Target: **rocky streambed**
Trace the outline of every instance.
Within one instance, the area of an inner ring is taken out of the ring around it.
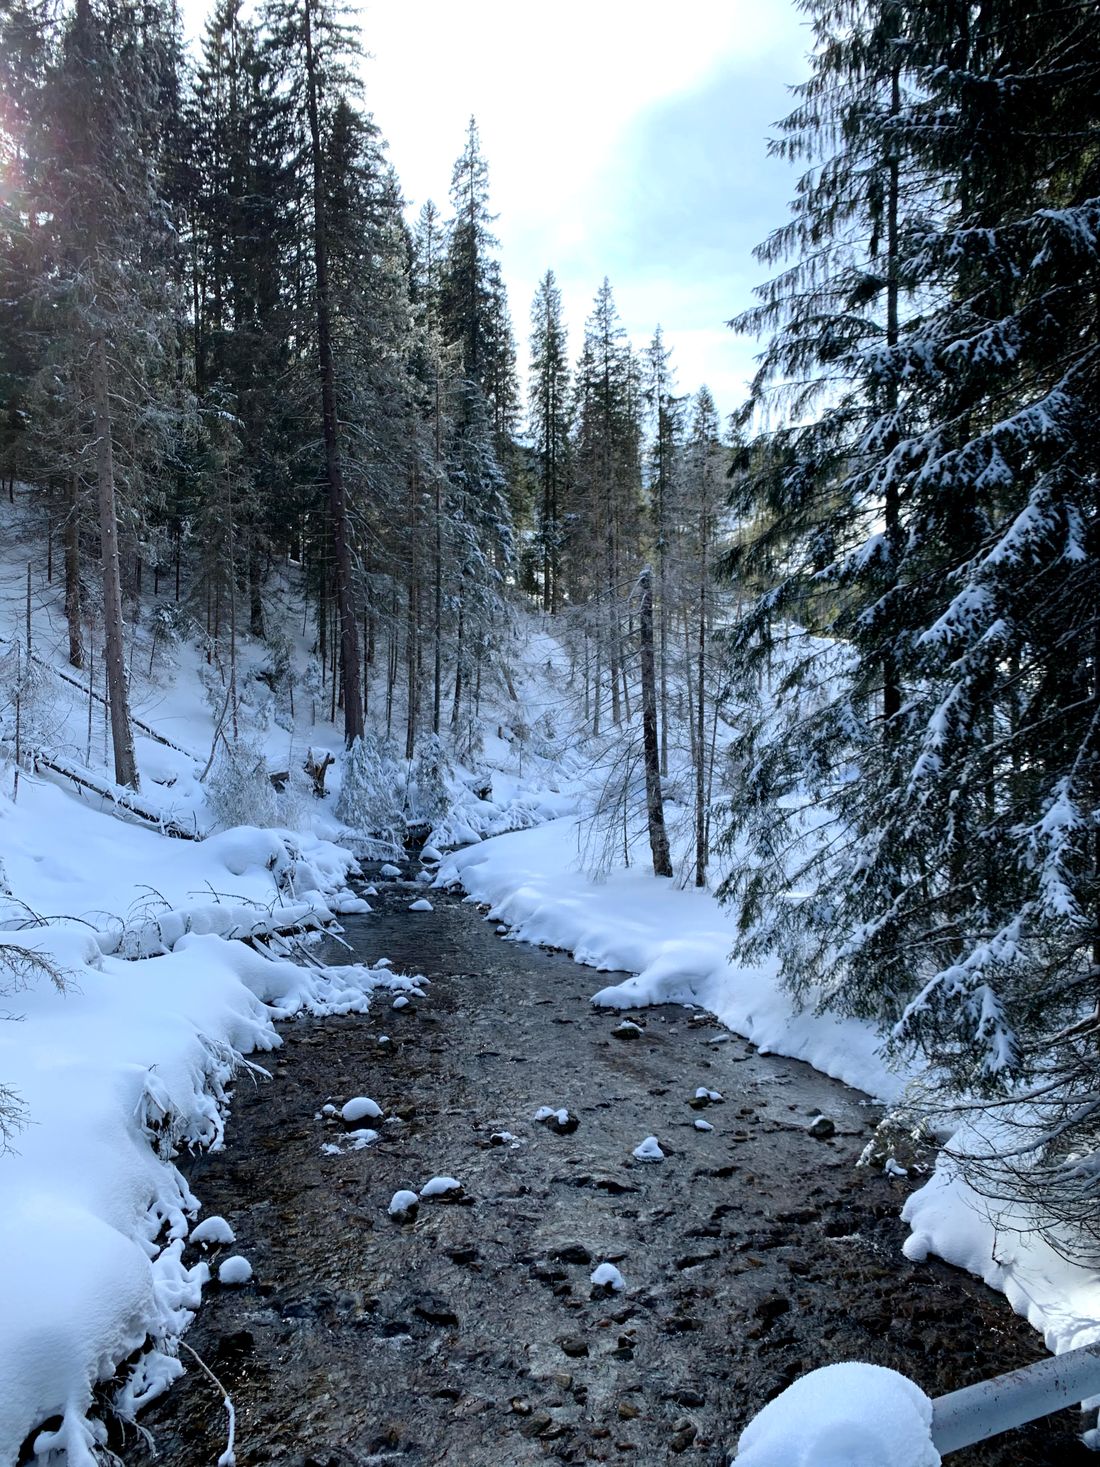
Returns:
[[[1042,1356],[1038,1336],[985,1286],[934,1261],[915,1267],[902,1258],[898,1213],[908,1181],[853,1167],[878,1118],[866,1099],[796,1062],[760,1055],[704,1014],[666,1006],[624,1016],[591,1009],[589,994],[607,980],[561,956],[506,941],[460,896],[431,891],[431,912],[407,910],[421,890],[399,879],[379,882],[374,915],[347,920],[346,940],[363,960],[389,956],[395,969],[426,974],[425,996],[396,1009],[381,995],[369,1015],[287,1024],[269,1082],[239,1081],[225,1151],[196,1160],[190,1179],[208,1214],[222,1214],[237,1233],[231,1251],[248,1257],[254,1276],[245,1286],[213,1286],[187,1341],[229,1391],[236,1409],[239,1466],[358,1467],[381,1462],[507,1467],[546,1462],[725,1463],[742,1427],[770,1397],[806,1370],[841,1359],[863,1359],[906,1371],[932,1396]],[[164,1464],[211,1467],[225,1447],[226,1417],[218,1390],[187,1356],[189,1376],[141,1418]],[[964,1464],[1083,1464],[1095,1459],[1075,1441],[1076,1413],[1064,1413],[950,1459]],[[420,1188],[435,1175],[455,1178],[462,1192],[421,1202],[415,1221],[396,1222],[386,1210],[395,1191]],[[344,1124],[338,1109],[356,1095],[374,1098],[386,1119]],[[133,1437],[116,1445],[130,1464],[153,1460],[150,1443]],[[624,1288],[590,1282],[598,1264],[613,1264]],[[633,1156],[646,1137],[656,1137],[663,1161]]]

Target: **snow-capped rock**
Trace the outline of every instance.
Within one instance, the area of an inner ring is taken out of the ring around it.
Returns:
[[[433,1177],[421,1188],[419,1196],[421,1200],[455,1200],[463,1195],[464,1190],[462,1184],[454,1177],[444,1175]]]
[[[403,1224],[415,1221],[419,1208],[419,1197],[414,1191],[402,1189],[394,1193],[387,1210],[390,1217],[399,1224]]]
[[[365,1118],[372,1119],[379,1119],[384,1115],[381,1107],[371,1098],[363,1096],[353,1098],[346,1102],[340,1113],[343,1120],[350,1125]]]
[[[665,1160],[665,1153],[661,1148],[656,1137],[651,1135],[645,1138],[632,1152],[634,1158],[641,1161],[652,1162],[659,1162]]]
[[[231,1286],[243,1285],[249,1282],[253,1276],[252,1268],[247,1259],[240,1255],[234,1255],[220,1263],[218,1271],[218,1280],[222,1285]]]
[[[621,1273],[616,1266],[608,1262],[603,1262],[594,1269],[590,1276],[590,1280],[594,1293],[621,1292],[625,1290],[625,1282]]]
[[[232,1244],[235,1240],[235,1233],[223,1217],[214,1215],[203,1220],[192,1229],[189,1236],[191,1242],[206,1244]]]

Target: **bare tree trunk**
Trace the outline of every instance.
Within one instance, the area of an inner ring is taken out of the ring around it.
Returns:
[[[456,647],[456,664],[454,694],[451,718],[451,727],[456,730],[458,728],[463,687],[463,662],[465,653],[464,644],[464,606],[460,601],[458,617]]]
[[[345,741],[348,746],[364,732],[361,689],[360,651],[352,582],[352,560],[346,496],[341,463],[335,377],[330,323],[328,265],[322,147],[320,130],[317,69],[312,37],[312,0],[303,0],[303,29],[306,63],[306,94],[310,134],[313,183],[313,243],[316,295],[316,314],[326,472],[334,546],[336,594],[340,626],[340,662]]]
[[[593,735],[598,737],[600,733],[602,653],[603,639],[602,628],[597,624],[595,633],[593,699]]]
[[[639,581],[641,592],[640,625],[641,674],[643,711],[643,735],[648,829],[655,876],[671,878],[673,874],[664,817],[659,758],[654,647],[653,606],[651,576],[648,567],[642,571]]]
[[[74,668],[82,669],[84,665],[84,652],[80,582],[80,562],[78,506],[79,496],[77,476],[73,474],[69,479],[67,508],[63,531],[65,579],[65,613],[68,627],[69,661]]]
[[[705,887],[708,857],[706,821],[706,802],[705,665],[707,634],[707,538],[707,531],[705,527],[702,538],[700,577],[700,602],[698,610],[696,731],[694,741],[696,753],[695,766],[696,887]]]
[[[93,360],[93,387],[103,588],[106,671],[116,783],[138,790],[139,784],[130,718],[124,644],[111,421],[106,348],[103,336],[99,335],[95,342]]]
[[[408,493],[408,518],[410,553],[410,565],[407,589],[406,649],[407,692],[406,746],[405,757],[411,760],[414,754],[418,713],[418,604],[419,600],[417,550],[418,527],[416,519],[417,511],[417,478],[415,469],[409,474]]]
[[[262,597],[262,574],[261,559],[257,532],[254,526],[250,532],[248,564],[250,610],[250,631],[253,636],[263,638],[265,631]]]

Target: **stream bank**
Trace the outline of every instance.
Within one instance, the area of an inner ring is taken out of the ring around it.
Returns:
[[[422,888],[377,878],[374,915],[346,919],[345,939],[358,957],[428,976],[424,999],[395,1010],[381,997],[368,1015],[286,1024],[270,1082],[238,1081],[225,1151],[197,1158],[188,1177],[207,1214],[224,1214],[238,1236],[233,1248],[250,1259],[255,1277],[245,1287],[212,1286],[187,1340],[229,1389],[237,1411],[237,1464],[355,1467],[382,1462],[516,1467],[545,1462],[724,1463],[740,1429],[765,1402],[803,1372],[838,1359],[863,1359],[905,1371],[932,1395],[1042,1356],[1042,1342],[996,1293],[934,1260],[916,1267],[901,1257],[903,1181],[852,1166],[878,1118],[865,1098],[796,1061],[761,1055],[703,1013],[665,1006],[624,1015],[590,1007],[595,975],[564,956],[505,941],[459,895],[430,891],[431,912],[408,912]],[[209,1467],[225,1447],[225,1412],[211,1383],[195,1369],[141,1417],[165,1463]],[[1094,1460],[1075,1440],[1076,1413],[1065,1413],[950,1459],[964,1467],[1073,1467]],[[415,1224],[400,1226],[386,1214],[391,1195],[443,1173],[463,1184],[458,1201],[422,1201]],[[377,1100],[387,1118],[361,1150],[325,1107],[363,1094]],[[626,1282],[622,1292],[594,1289],[589,1278],[598,1262],[613,1262]],[[641,1162],[631,1152],[648,1136],[657,1136],[665,1160]],[[564,1126],[534,1121],[540,1107],[569,1109]],[[155,1459],[134,1439],[120,1447],[132,1465]],[[810,1134],[817,1115],[833,1122],[832,1136]]]

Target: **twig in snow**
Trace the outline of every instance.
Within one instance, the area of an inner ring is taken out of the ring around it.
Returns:
[[[179,1346],[188,1351],[203,1372],[221,1393],[228,1417],[228,1439],[226,1449],[218,1459],[217,1467],[235,1467],[235,1410],[229,1395],[224,1386],[192,1347],[180,1339]]]

